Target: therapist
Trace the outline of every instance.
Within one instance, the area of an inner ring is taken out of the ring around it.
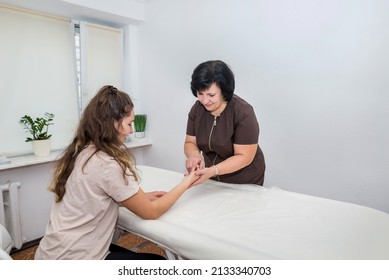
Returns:
[[[259,137],[259,126],[252,106],[234,93],[235,85],[234,74],[225,62],[218,60],[204,62],[197,66],[193,71],[191,83],[191,90],[197,100],[190,110],[188,117],[184,151],[187,158],[186,165],[188,173],[199,167],[196,173],[201,177],[193,185],[197,185],[208,179],[229,183],[264,185],[265,165],[264,155],[258,143]]]

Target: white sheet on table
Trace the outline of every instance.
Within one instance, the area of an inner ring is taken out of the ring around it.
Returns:
[[[348,203],[284,191],[278,187],[267,188],[250,185],[235,185],[210,181],[189,189],[172,208],[158,219],[153,221],[143,220],[124,208],[120,210],[119,225],[169,249],[188,259],[389,259],[389,214],[370,208]],[[139,166],[142,177],[141,187],[146,191],[169,190],[180,181],[183,174],[176,172],[145,166]]]

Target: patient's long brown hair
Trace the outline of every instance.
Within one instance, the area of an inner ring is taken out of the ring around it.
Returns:
[[[134,108],[132,100],[126,93],[116,89],[115,87],[107,85],[101,88],[95,96],[90,101],[83,113],[73,141],[64,151],[57,163],[53,179],[48,189],[56,194],[56,202],[60,202],[63,198],[66,192],[65,185],[74,167],[76,159],[80,152],[90,144],[95,144],[96,150],[88,160],[83,164],[83,168],[94,154],[101,151],[112,157],[121,167],[123,172],[123,176],[127,183],[127,175],[132,175],[137,182],[139,180],[132,162],[133,158],[129,151],[125,147],[118,139],[119,134],[114,125],[114,121],[120,122],[125,117],[130,115]],[[129,170],[131,174],[127,174]]]

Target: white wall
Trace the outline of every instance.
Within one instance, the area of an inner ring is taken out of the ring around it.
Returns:
[[[358,1],[319,0],[315,1],[301,0],[290,1],[286,0],[267,1],[263,0],[202,0],[194,1],[154,0],[146,3],[145,21],[138,29],[139,81],[142,108],[149,114],[148,133],[153,138],[153,146],[142,155],[146,164],[180,171],[184,170],[183,144],[188,110],[195,100],[189,89],[190,76],[194,67],[201,62],[210,59],[221,59],[230,64],[236,76],[236,93],[250,102],[255,108],[261,127],[260,144],[265,154],[267,165],[265,186],[276,185],[288,190],[356,203],[376,208],[389,212],[389,180],[388,176],[389,156],[389,96],[387,91],[389,84],[389,32],[389,2],[384,0]]]

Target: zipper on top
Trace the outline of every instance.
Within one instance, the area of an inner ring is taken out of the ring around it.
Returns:
[[[215,127],[217,123],[216,121],[217,117],[215,115],[214,118],[213,125],[212,125],[209,137],[208,143],[210,151],[213,151],[211,147],[211,139],[214,127]]]
[[[208,143],[210,151],[213,151],[211,147],[211,139],[214,128],[215,126],[216,128],[217,122],[217,118],[215,115],[214,118],[213,125],[212,125],[208,141]],[[217,154],[216,154],[213,161],[213,164],[214,166],[217,158]],[[217,175],[217,180],[220,181],[219,175]]]

